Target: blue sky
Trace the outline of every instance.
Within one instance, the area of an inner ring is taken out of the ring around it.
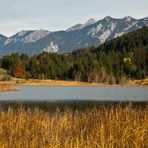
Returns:
[[[22,30],[41,29],[45,29],[53,31],[56,30],[62,30],[66,29],[71,26],[78,23],[82,23],[86,22],[90,18],[94,18],[98,21],[108,15],[113,16],[111,17],[121,18],[125,16],[131,16],[137,18],[142,18],[148,16],[148,0],[0,0],[0,33],[5,35],[10,36],[15,33]]]

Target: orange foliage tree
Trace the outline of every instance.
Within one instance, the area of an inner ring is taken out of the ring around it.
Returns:
[[[25,68],[24,64],[20,64],[20,63],[16,65],[15,70],[15,77],[22,78],[24,78],[25,74]]]

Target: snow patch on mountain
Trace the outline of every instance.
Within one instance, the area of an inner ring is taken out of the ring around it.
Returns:
[[[58,45],[57,45],[52,42],[51,41],[50,45],[43,49],[44,52],[53,53],[54,53],[58,52],[59,48]]]
[[[133,26],[137,24],[137,21],[135,22],[131,22],[133,23],[127,26],[129,27],[124,28],[123,32],[124,31],[125,32],[132,28]],[[137,25],[137,26],[138,26],[139,25]]]
[[[92,37],[96,37],[96,34],[100,31],[102,30],[103,26],[104,25],[100,24],[98,25],[95,27],[94,27],[88,31],[90,32],[87,33],[87,35],[91,35]]]
[[[120,33],[115,33],[115,34],[114,38],[122,36],[124,33],[125,32],[118,32]]]
[[[115,27],[116,29],[116,24],[112,22],[110,26],[110,30],[113,31],[114,31]]]
[[[88,43],[87,44],[86,42],[85,47],[88,47]]]
[[[102,43],[104,43],[107,39],[109,36],[111,32],[109,28],[108,30],[104,31],[98,38],[101,42]]]
[[[14,40],[15,39],[9,38],[4,42],[4,46],[5,45],[12,43]]]

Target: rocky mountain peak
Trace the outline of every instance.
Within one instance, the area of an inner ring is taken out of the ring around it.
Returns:
[[[82,24],[80,24],[80,23],[75,25],[71,27],[66,30],[67,32],[81,29],[92,24],[93,24],[97,22],[94,18],[89,18],[91,19],[88,19],[86,23]]]
[[[136,20],[137,19],[135,19],[130,16],[127,16],[123,18],[124,21],[129,22]]]
[[[24,36],[28,31],[27,30],[23,30],[19,32],[15,35],[20,36]]]
[[[109,21],[114,20],[112,19],[115,19],[110,16],[106,16],[104,19],[104,20]]]
[[[83,25],[85,26],[93,24],[97,22],[94,18],[89,18],[91,19],[88,19],[86,23]]]
[[[71,27],[66,30],[67,32],[76,30],[81,29],[83,25],[81,24],[77,24]]]

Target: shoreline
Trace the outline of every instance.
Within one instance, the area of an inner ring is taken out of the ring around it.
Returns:
[[[2,86],[4,87],[5,86],[9,88],[10,86],[11,90],[10,91],[13,89],[11,88],[15,88],[16,90],[15,86],[96,86],[100,87],[111,86],[126,86],[124,87],[129,86],[148,86],[148,84],[147,83],[143,83],[139,81],[135,80],[136,81],[130,81],[129,83],[123,84],[114,84],[98,83],[94,83],[84,82],[74,81],[58,80],[36,80],[38,79],[34,80],[26,80],[22,79],[18,80],[4,81],[0,81],[0,86]],[[1,91],[1,87],[0,87],[0,91]]]
[[[102,87],[105,86],[103,87],[108,86],[148,86],[148,79],[147,79],[144,81],[137,81],[139,80],[131,81],[127,82],[129,83],[121,84],[111,84],[103,83],[87,82],[74,81],[58,80],[48,80],[50,79],[44,80],[39,80],[35,79],[37,80],[23,80],[16,84],[14,85],[23,86],[96,86],[100,87],[98,86]]]
[[[98,83],[94,83],[84,82],[74,81],[58,80],[43,80],[33,79],[29,80],[19,79],[12,79],[14,80],[6,81],[0,81],[0,92],[17,91],[19,91],[20,90],[16,87],[19,86],[89,86],[104,87],[108,87],[106,86],[113,87],[136,87],[134,86],[141,87],[148,87],[148,79],[142,80],[129,81],[129,83],[123,84],[114,84]]]

